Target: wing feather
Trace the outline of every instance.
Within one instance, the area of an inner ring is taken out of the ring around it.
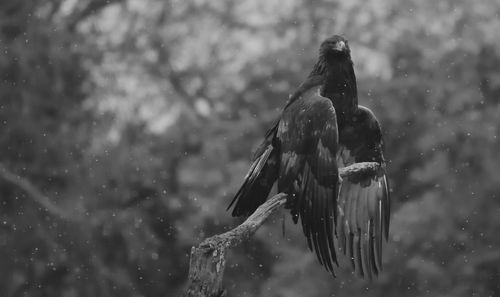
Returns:
[[[337,122],[334,108],[330,100],[319,95],[319,88],[313,88],[292,101],[283,112],[277,135],[281,149],[281,156],[278,183],[278,191],[289,194],[289,200],[286,206],[291,209],[293,219],[295,223],[300,219],[309,249],[315,252],[319,262],[329,271],[333,274],[333,263],[337,264],[334,240],[337,201],[338,173],[336,157],[338,142]]]
[[[242,185],[227,208],[227,210],[234,206],[232,213],[233,216],[247,216],[251,214],[266,200],[269,193],[278,176],[279,164],[279,151],[275,142],[275,138],[278,127],[276,123],[267,133],[265,139],[256,152],[254,156],[254,160],[248,172],[245,177]]]
[[[345,178],[342,182],[339,198],[337,228],[340,245],[346,255],[352,257],[351,265],[357,274],[371,279],[381,271],[382,261],[382,242],[384,237],[387,241],[390,221],[390,205],[389,188],[385,172],[374,173],[376,174]],[[382,152],[382,142],[380,126],[372,112],[364,107],[360,107],[352,122],[340,131],[339,150],[337,155],[338,163],[347,166],[357,162],[379,162],[384,166],[385,162]]]

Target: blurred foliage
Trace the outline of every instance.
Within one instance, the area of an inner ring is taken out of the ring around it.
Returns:
[[[471,1],[460,0],[426,1],[312,1],[104,0],[77,0],[0,1],[0,170],[19,176],[18,182],[0,179],[0,291],[2,296],[179,296],[186,282],[190,247],[209,235],[219,233],[239,223],[224,210],[248,169],[250,152],[279,113],[290,92],[305,78],[315,59],[321,39],[338,32],[349,38],[359,83],[360,103],[373,109],[383,125],[392,186],[393,210],[391,237],[385,253],[385,272],[372,283],[355,279],[345,262],[336,280],[322,269],[307,248],[299,228],[286,216],[286,236],[281,236],[281,214],[266,224],[252,240],[231,252],[225,280],[230,296],[500,296],[500,180],[499,135],[500,123],[500,5],[497,0]],[[26,184],[36,190],[34,194],[26,191]]]

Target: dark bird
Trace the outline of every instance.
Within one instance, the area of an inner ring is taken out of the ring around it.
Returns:
[[[247,216],[254,212],[267,198],[273,185],[277,181],[278,191],[288,194],[286,208],[290,209],[294,223],[300,219],[309,248],[315,252],[320,263],[334,275],[333,264],[337,264],[335,241],[349,258],[358,275],[370,278],[381,270],[381,259],[382,237],[388,237],[390,203],[387,179],[383,170],[376,174],[366,174],[339,180],[338,168],[361,162],[379,162],[385,169],[385,163],[382,151],[382,135],[378,121],[369,109],[358,105],[356,80],[347,40],[341,36],[336,35],[322,42],[319,52],[319,58],[308,77],[291,96],[279,119],[267,133],[264,140],[255,152],[252,164],[241,187],[227,209],[233,207],[232,216]]]

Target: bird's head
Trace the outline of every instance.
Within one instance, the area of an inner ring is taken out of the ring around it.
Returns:
[[[350,58],[350,50],[347,39],[339,35],[335,35],[329,38],[328,38],[321,43],[320,50],[320,55],[324,57],[328,60],[333,59],[338,60],[336,59]]]

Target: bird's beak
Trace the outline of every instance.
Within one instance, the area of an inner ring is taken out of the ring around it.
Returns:
[[[346,49],[346,45],[344,41],[340,41],[336,42],[334,47],[332,48],[335,50],[340,52],[345,50]]]

